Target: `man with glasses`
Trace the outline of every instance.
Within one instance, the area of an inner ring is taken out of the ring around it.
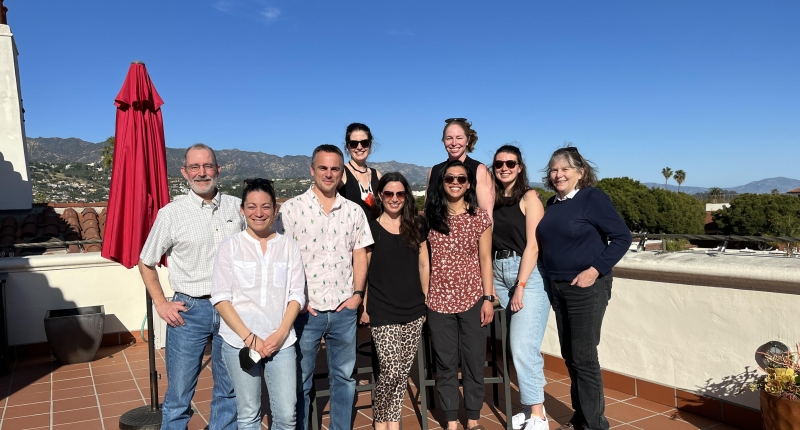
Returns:
[[[208,146],[198,143],[186,150],[181,171],[191,189],[186,196],[170,203],[160,210],[144,245],[138,266],[145,285],[153,300],[157,313],[168,325],[166,339],[166,360],[168,383],[162,408],[162,430],[185,430],[192,415],[191,403],[197,383],[208,338],[212,336],[212,373],[214,383],[209,430],[236,430],[237,407],[231,382],[221,357],[220,316],[210,302],[213,265],[217,250],[224,239],[243,230],[246,223],[240,213],[241,199],[218,192],[216,185],[220,169],[214,151]],[[155,268],[165,254],[168,265],[170,286],[175,293],[171,302],[166,299]]]
[[[314,367],[321,339],[325,338],[326,352],[330,378],[330,430],[350,430],[356,382],[352,376],[356,358],[356,334],[357,310],[363,299],[367,272],[367,258],[366,247],[374,243],[364,211],[358,204],[342,197],[337,191],[344,167],[342,150],[332,145],[321,145],[314,150],[310,168],[313,184],[305,193],[282,204],[274,228],[297,241],[301,251],[306,276],[307,304],[305,311],[297,317],[294,326],[298,339],[297,356],[301,374],[298,383],[297,428],[303,430],[308,428],[309,394],[313,384]]]

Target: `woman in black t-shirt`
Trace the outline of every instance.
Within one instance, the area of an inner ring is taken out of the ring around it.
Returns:
[[[376,193],[380,198],[380,215],[369,224],[375,242],[368,250],[369,268],[367,293],[364,300],[366,310],[359,320],[365,324],[370,324],[372,336],[379,360],[380,372],[373,399],[373,415],[375,430],[398,429],[406,383],[420,336],[426,308],[425,303],[429,279],[429,264],[424,219],[418,216],[408,182],[400,173],[393,172],[385,174],[377,185]]]
[[[368,219],[374,219],[378,204],[375,192],[381,173],[375,169],[367,166],[366,161],[371,153],[373,144],[373,137],[369,127],[361,123],[351,123],[346,129],[344,149],[351,159],[345,165],[344,173],[338,192],[344,197],[358,204],[363,208]]]

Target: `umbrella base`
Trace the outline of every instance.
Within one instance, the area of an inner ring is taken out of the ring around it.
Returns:
[[[154,411],[150,405],[132,409],[121,416],[119,422],[119,428],[122,430],[158,430],[161,428],[162,420],[162,412],[160,408]]]

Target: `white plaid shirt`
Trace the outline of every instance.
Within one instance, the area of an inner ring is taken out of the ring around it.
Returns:
[[[293,238],[299,245],[305,268],[308,301],[312,308],[321,311],[335,310],[341,302],[351,297],[354,289],[352,256],[353,250],[363,248],[374,243],[366,216],[361,206],[346,199],[337,193],[335,201],[329,213],[325,213],[319,200],[311,187],[308,191],[283,203],[279,211],[280,216],[276,221],[274,229],[278,232]]]
[[[147,265],[152,266],[158,263],[163,255],[166,254],[171,288],[176,292],[195,297],[210,295],[211,291],[214,260],[220,244],[224,239],[243,230],[245,226],[245,222],[239,211],[242,199],[217,192],[211,203],[207,203],[199,196],[190,190],[186,196],[170,203],[160,209],[140,255],[142,262]]]

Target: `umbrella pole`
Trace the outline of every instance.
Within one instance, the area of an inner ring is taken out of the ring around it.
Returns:
[[[154,345],[155,341],[154,334],[153,311],[152,312],[153,306],[152,298],[147,290],[146,293],[147,318],[148,328],[148,351],[149,357],[150,377],[151,409],[153,412],[160,411],[160,406],[158,402],[158,375],[155,362],[155,349]]]
[[[151,405],[147,406],[142,406],[128,411],[120,417],[119,426],[120,430],[160,430],[162,421],[162,412],[158,403],[158,376],[155,364],[154,330],[153,320],[152,299],[148,291],[146,294],[147,317],[148,327],[148,350],[149,356],[150,378]]]

